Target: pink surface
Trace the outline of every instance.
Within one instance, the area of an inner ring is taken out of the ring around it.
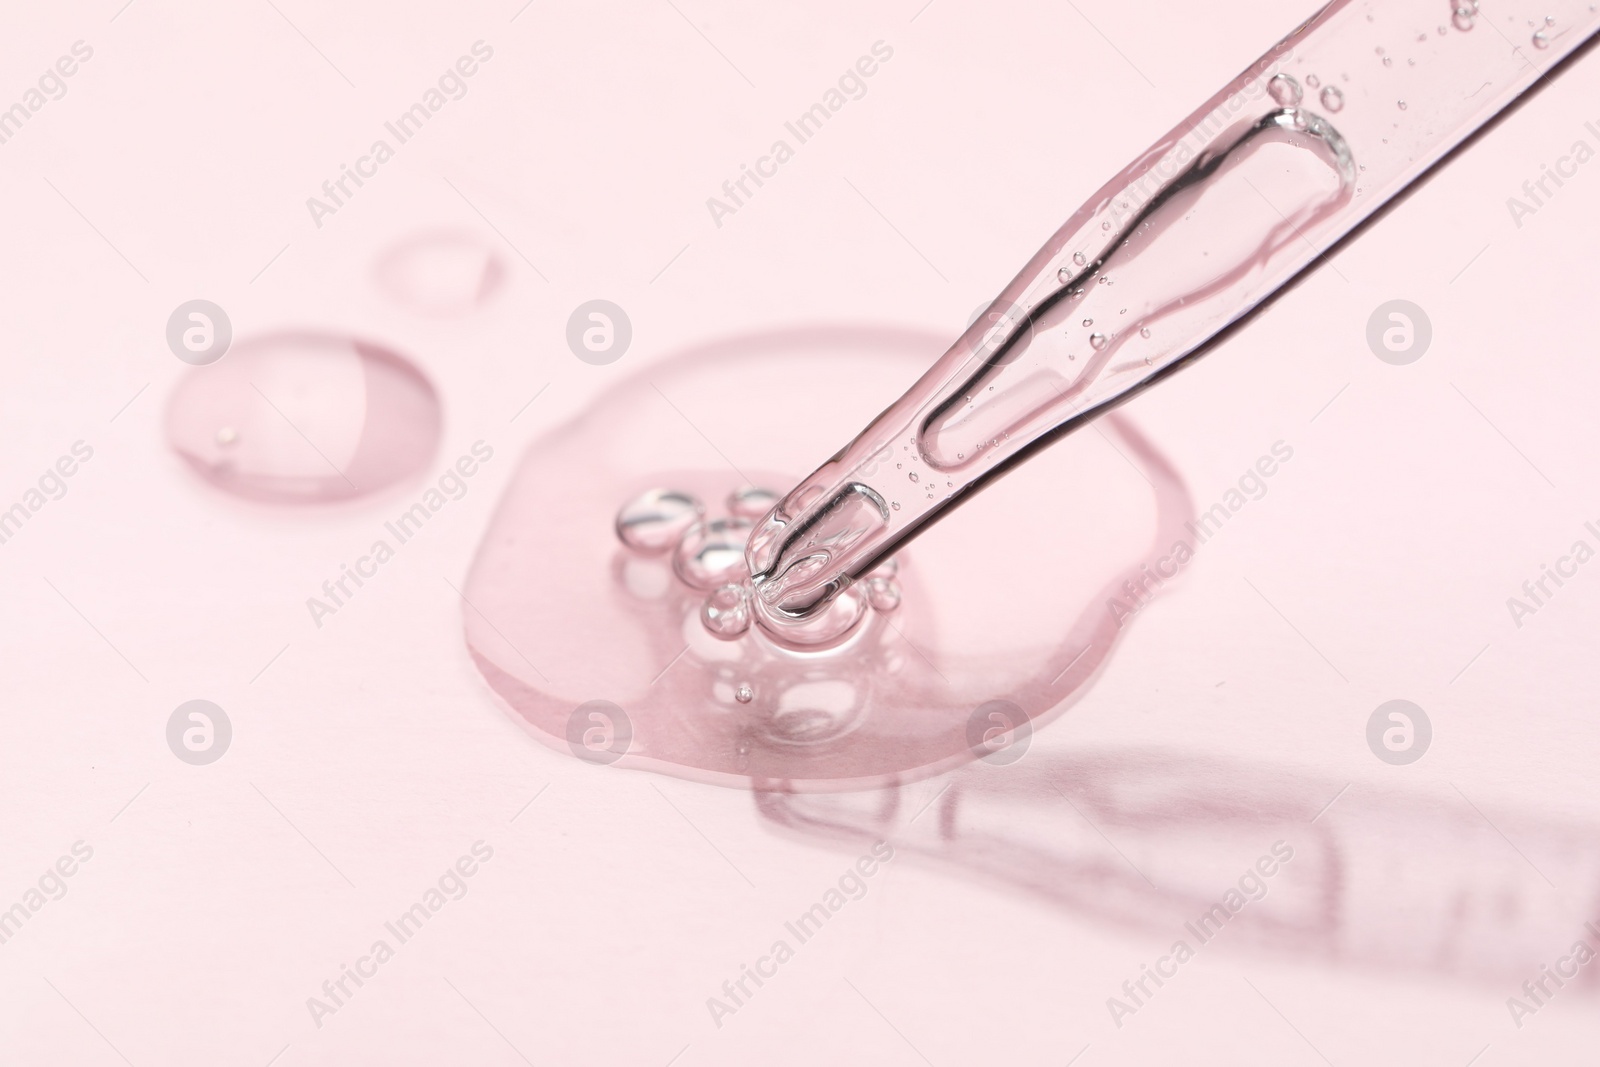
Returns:
[[[1212,354],[1126,409],[1206,511],[1220,502],[1231,516],[1134,621],[1093,685],[1010,766],[978,765],[873,794],[764,795],[582,761],[532,740],[499,705],[467,653],[460,596],[476,549],[527,448],[622,383],[715,338],[830,323],[956,335],[1090,192],[1307,15],[1313,5],[1059,5],[587,6],[196,5],[113,3],[16,11],[0,44],[0,103],[40,101],[0,148],[7,217],[0,341],[0,512],[21,505],[0,546],[5,628],[0,910],[21,906],[0,946],[0,1062],[29,1064],[876,1063],[1518,1064],[1583,1062],[1599,1034],[1590,962],[1558,988],[1540,969],[1576,967],[1575,942],[1597,947],[1593,683],[1600,591],[1577,541],[1599,548],[1591,334],[1600,67],[1584,58]],[[427,467],[380,492],[312,507],[254,503],[208,485],[163,440],[166,404],[191,370],[166,348],[172,309],[199,297],[226,309],[236,342],[296,329],[360,338],[412,360],[440,396],[444,426]],[[893,54],[731,215],[706,206],[882,41]],[[568,317],[594,298],[625,308],[633,338],[622,359],[593,366],[567,348]],[[1417,363],[1390,366],[1367,346],[1368,318],[1396,298],[1426,310],[1433,343]],[[1431,718],[1431,748],[1406,766],[1381,761],[1366,742],[1373,710],[1403,697]],[[232,738],[222,759],[194,766],[168,748],[173,709],[200,698],[226,710]],[[1195,952],[1135,1005],[1126,990],[1188,937]],[[1233,891],[1243,903],[1203,946],[1185,928]],[[1086,462],[1121,461],[1093,429],[1059,446]],[[306,208],[349,167],[367,174],[330,212]],[[1240,484],[1281,441],[1294,453],[1257,492]],[[402,141],[386,129],[433,92],[440,107]],[[466,233],[439,262],[415,259],[433,235]],[[323,588],[360,567],[373,572],[332,603]],[[388,529],[420,504],[428,516],[402,541]],[[736,460],[759,446],[736,436],[714,446]]]

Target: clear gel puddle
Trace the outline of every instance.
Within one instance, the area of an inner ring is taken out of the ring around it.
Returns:
[[[507,271],[495,248],[475,234],[463,231],[442,231],[418,234],[386,250],[374,265],[374,277],[380,288],[399,303],[422,314],[444,317],[465,315],[478,309],[501,287]]]
[[[466,578],[463,618],[469,650],[487,682],[538,739],[576,756],[588,723],[579,707],[606,700],[627,718],[605,732],[628,740],[615,762],[730,786],[798,790],[855,789],[934,773],[982,755],[969,742],[973,714],[991,700],[1011,700],[1038,726],[1082,694],[1132,619],[1119,626],[1105,603],[1176,539],[1191,511],[1187,492],[1161,455],[1121,416],[1039,457],[988,492],[984,507],[952,516],[844,596],[860,617],[848,631],[807,651],[783,646],[750,620],[739,591],[749,527],[817,453],[861,426],[943,347],[938,336],[900,331],[816,329],[736,338],[679,355],[601,396],[584,414],[532,444],[512,480]]]
[[[165,422],[169,444],[204,478],[220,489],[246,498],[275,503],[315,503],[342,500],[376,492],[422,470],[435,452],[443,421],[438,397],[431,383],[404,357],[369,342],[319,333],[285,333],[250,339],[234,346],[220,362],[190,370],[169,399]]]

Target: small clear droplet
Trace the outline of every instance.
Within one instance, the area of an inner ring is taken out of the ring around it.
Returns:
[[[227,447],[236,444],[238,440],[238,433],[232,426],[225,426],[218,429],[216,433],[216,443],[220,446]]]
[[[706,599],[702,606],[701,619],[706,629],[715,636],[727,640],[735,639],[747,631],[751,622],[747,596],[743,585],[730,583],[716,588]]]
[[[1074,272],[1069,268],[1063,265],[1058,272],[1058,280],[1064,283],[1070,283],[1074,276]]]
[[[1470,31],[1475,23],[1474,12],[1472,8],[1463,4],[1456,7],[1453,14],[1452,23],[1459,31]]]
[[[1407,109],[1407,104],[1405,100],[1399,100],[1397,103],[1399,109],[1403,111]]]
[[[1093,325],[1093,318],[1086,318],[1082,321],[1082,325],[1087,328]]]
[[[1102,221],[1101,227],[1103,231],[1108,231],[1111,229],[1111,225],[1110,221]]]
[[[1109,275],[1101,275],[1099,279],[1100,284],[1107,285],[1113,284],[1113,278]]]
[[[872,576],[866,582],[868,602],[877,611],[885,613],[895,610],[901,602],[901,594],[898,585],[889,577]]]
[[[1320,80],[1314,73],[1306,77],[1305,82],[1306,86],[1313,89],[1319,88]]]
[[[387,294],[416,311],[433,316],[459,316],[477,310],[499,289],[508,274],[499,253],[479,235],[468,232],[434,231],[416,235],[381,254],[374,268],[376,282]]]
[[[1297,105],[1302,99],[1302,90],[1298,81],[1288,74],[1280,73],[1269,80],[1268,87],[1269,94],[1275,102],[1284,107],[1291,107]]]
[[[676,545],[687,531],[704,513],[704,505],[691,494],[671,489],[651,489],[634,498],[620,509],[615,520],[615,532],[625,546],[642,553],[653,554],[664,552]]]
[[[1324,108],[1330,112],[1337,112],[1343,109],[1344,103],[1344,95],[1336,86],[1328,85],[1322,91],[1320,99]]]
[[[1081,266],[1085,265],[1087,261],[1085,254],[1081,252],[1078,252],[1073,254],[1073,261],[1076,265]]]
[[[1547,49],[1550,44],[1550,40],[1547,34],[1542,30],[1535,32],[1532,36],[1532,42],[1535,47],[1541,49]]]
[[[1147,339],[1151,337],[1151,330],[1147,327],[1140,328],[1140,337]]]
[[[893,510],[897,511],[901,510],[901,506],[899,502],[892,502],[891,506]]]
[[[735,693],[735,699],[742,704],[748,704],[753,700],[754,694],[752,688],[747,684],[742,684],[737,689]]]
[[[911,482],[915,483],[919,481],[919,476],[914,472],[909,472],[908,477]]]
[[[1097,350],[1102,349],[1107,343],[1107,337],[1103,334],[1099,333],[1095,333],[1090,336],[1090,343],[1093,348]]]

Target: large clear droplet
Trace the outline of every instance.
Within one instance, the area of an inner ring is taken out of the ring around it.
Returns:
[[[169,399],[165,418],[167,439],[174,450],[215,486],[244,497],[277,503],[309,503],[342,500],[377,492],[421,471],[435,454],[441,431],[441,409],[435,388],[409,360],[377,344],[329,334],[284,333],[250,339],[235,345],[221,361],[189,370]]]
[[[728,512],[736,517],[754,519],[763,518],[778,502],[780,495],[773,490],[751,486],[744,486],[731,493],[726,502]]]
[[[615,522],[616,535],[628,547],[642,553],[652,554],[664,552],[676,546],[686,532],[704,513],[704,505],[691,494],[671,489],[651,489],[632,499],[618,511]]]
[[[740,517],[694,523],[684,535],[674,554],[673,567],[680,579],[693,588],[706,591],[749,577],[745,562],[745,547],[753,526],[750,520]]]

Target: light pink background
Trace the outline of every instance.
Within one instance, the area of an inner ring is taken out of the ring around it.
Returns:
[[[1591,994],[1571,987],[1518,1031],[1504,1006],[1524,975],[1482,981],[1435,970],[1402,974],[1238,946],[1207,948],[1136,1017],[1113,1027],[1104,1002],[1180,932],[1127,932],[1097,918],[901,857],[720,1030],[704,1005],[861,853],[773,832],[745,793],[584,766],[534,743],[499,709],[467,660],[454,591],[520,449],[610,385],[679,348],[733,331],[824,321],[884,322],[956,333],[1087,194],[1313,9],[1305,3],[982,5],[957,3],[755,7],[686,0],[620,5],[315,5],[296,0],[215,5],[115,1],[15,11],[0,38],[0,103],[9,104],[80,38],[94,57],[0,151],[5,217],[0,352],[0,503],[9,506],[79,438],[95,456],[0,552],[4,623],[1,908],[81,839],[95,855],[0,951],[0,1061],[61,1064],[980,1063],[1467,1064],[1574,1062],[1600,1035]],[[1600,168],[1589,167],[1518,229],[1504,202],[1600,118],[1600,64],[1581,62],[1218,352],[1128,409],[1178,465],[1204,508],[1280,438],[1296,456],[1136,626],[1092,693],[1033,743],[1039,757],[1152,745],[1353,783],[1339,805],[1398,790],[1503,829],[1508,870],[1521,823],[1600,822],[1592,693],[1600,569],[1586,568],[1519,630],[1504,602],[1600,517],[1591,307]],[[183,368],[162,340],[171,308],[197,296],[223,305],[238,335],[303,325],[369,335],[411,355],[439,387],[447,410],[440,466],[483,437],[497,452],[469,490],[320,631],[303,604],[419,487],[316,512],[244,505],[200,483],[162,443],[160,411]],[[474,316],[430,319],[399,306],[372,283],[374,258],[395,242],[429,227],[467,228],[493,243],[509,268],[505,287]],[[303,204],[479,38],[495,57],[349,204],[315,229]],[[703,203],[881,38],[895,57],[743,210],[714,227]],[[495,857],[352,1001],[318,1029],[305,1002],[480,838]],[[171,709],[198,696],[219,702],[234,721],[232,750],[208,768],[180,764],[162,736]],[[1423,705],[1434,721],[1433,750],[1409,768],[1379,763],[1363,740],[1370,711],[1397,696]],[[580,364],[562,338],[568,313],[595,296],[628,309],[634,347],[609,368]],[[1412,367],[1381,364],[1363,341],[1372,308],[1402,296],[1428,310],[1434,347]]]

